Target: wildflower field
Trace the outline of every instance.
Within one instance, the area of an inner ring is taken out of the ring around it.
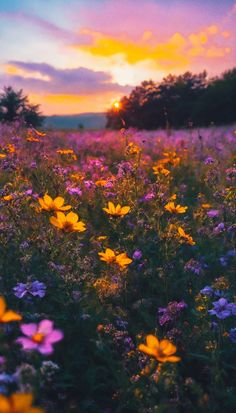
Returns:
[[[52,131],[44,133],[37,130],[20,128],[16,125],[0,127],[0,384],[0,413],[212,413],[236,411],[236,357],[235,202],[235,183],[236,179],[235,150],[236,132],[234,128],[164,132],[138,132],[134,130],[79,132]]]

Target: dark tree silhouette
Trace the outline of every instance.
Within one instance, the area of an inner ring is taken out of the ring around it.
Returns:
[[[128,97],[123,97],[120,102],[120,110],[118,111],[114,108],[110,109],[107,114],[107,127],[117,129],[122,127],[122,119],[124,120],[127,127],[135,127],[139,129],[176,128],[188,127],[189,125],[202,126],[208,126],[213,122],[218,125],[236,122],[236,68],[226,72],[220,77],[207,80],[207,74],[205,71],[198,74],[194,74],[187,72],[180,76],[169,75],[158,84],[150,80],[142,82],[140,86],[135,87]]]
[[[10,86],[8,87],[4,87],[3,91],[0,95],[0,120],[4,122],[12,122],[16,120],[20,120],[28,126],[39,127],[44,119],[39,110],[39,105],[33,105],[28,102],[28,97],[23,94],[23,90],[16,91]]]

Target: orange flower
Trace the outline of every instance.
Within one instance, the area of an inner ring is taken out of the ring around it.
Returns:
[[[22,316],[11,310],[6,310],[6,303],[4,297],[0,297],[0,323],[5,323],[22,320]],[[0,412],[1,413],[1,409]]]
[[[130,207],[129,206],[125,206],[121,207],[120,203],[119,205],[118,203],[116,207],[112,202],[108,202],[108,208],[103,208],[104,211],[108,214],[114,216],[123,216],[129,213],[130,209]]]
[[[7,144],[6,149],[8,153],[14,153],[15,151],[15,146],[12,144]]]
[[[162,166],[163,165],[157,165],[152,167],[153,171],[153,172],[155,175],[159,175],[160,174],[166,176],[168,176],[170,173],[170,171]]]
[[[164,207],[165,209],[171,213],[173,213],[180,214],[185,213],[188,208],[189,207],[185,206],[176,205],[176,207],[174,202],[168,202]]]
[[[211,204],[207,203],[204,203],[200,206],[204,209],[208,209],[211,208]]]
[[[155,358],[159,361],[163,363],[166,362],[176,362],[180,361],[180,357],[175,356],[172,354],[175,354],[177,350],[175,345],[169,341],[170,340],[164,339],[159,341],[158,338],[152,335],[147,335],[146,340],[147,345],[141,344],[138,347],[138,349],[146,354]]]
[[[33,132],[29,130],[27,136],[26,135],[26,140],[29,142],[41,142],[41,140],[33,135],[32,133]]]
[[[108,180],[102,179],[101,180],[97,180],[95,183],[95,185],[99,187],[100,185],[100,187],[104,187],[108,182]]]
[[[184,228],[178,227],[178,230],[177,228],[179,236],[185,240],[189,245],[195,245],[196,243],[190,235],[185,233],[186,232],[182,229]]]
[[[32,394],[28,393],[15,393],[8,397],[7,397],[1,394],[0,397],[0,413],[44,413],[44,409],[38,408],[32,406],[33,398]]]
[[[100,256],[100,260],[103,261],[104,261],[109,264],[113,264],[114,263],[118,265],[121,269],[125,269],[132,261],[133,260],[129,258],[126,253],[120,253],[116,255],[114,251],[112,249],[108,248],[104,251],[106,252],[99,252],[98,255]]]
[[[6,201],[11,201],[13,199],[13,195],[10,194],[8,195],[3,196],[3,200]]]
[[[56,212],[56,217],[51,217],[50,220],[51,224],[58,228],[63,230],[65,232],[82,232],[86,230],[85,224],[81,221],[78,221],[79,217],[78,215],[72,212],[69,212],[66,216],[64,213],[60,212]]]
[[[48,211],[66,211],[70,209],[71,209],[71,205],[63,206],[65,202],[63,197],[57,197],[53,200],[49,195],[45,194],[43,198],[39,198],[39,203],[42,209]]]
[[[77,157],[72,149],[58,149],[56,152],[61,155],[69,155],[69,158],[73,160],[77,160]]]

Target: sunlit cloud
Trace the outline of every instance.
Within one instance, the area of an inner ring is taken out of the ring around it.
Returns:
[[[85,45],[75,44],[74,49],[85,51],[96,57],[98,56],[107,58],[116,57],[116,67],[119,61],[133,67],[134,72],[135,70],[134,65],[141,62],[145,62],[149,69],[154,68],[160,72],[185,70],[189,69],[197,57],[205,57],[207,63],[207,59],[221,58],[231,53],[231,48],[225,44],[229,35],[225,33],[222,36],[217,25],[211,25],[197,32],[186,35],[176,32],[164,41],[159,41],[157,37],[150,31],[145,31],[137,41],[133,40],[126,35],[118,37],[104,35],[103,33],[86,30],[86,34],[91,35],[91,43]],[[110,66],[111,71],[117,80],[117,69],[112,67],[112,62]]]
[[[139,0],[62,0],[58,2],[48,2],[43,9],[40,0],[19,2],[15,0],[10,7],[0,7],[0,47],[1,51],[0,62],[0,87],[10,84],[15,87],[22,88],[42,104],[47,113],[66,113],[90,110],[102,111],[111,102],[128,93],[135,86],[146,80],[160,81],[170,73],[179,75],[185,71],[199,72],[206,69],[210,76],[214,76],[234,66],[236,61],[236,3],[230,0],[223,2],[207,0],[198,0],[192,3],[185,0],[167,0],[162,2],[157,0]]]

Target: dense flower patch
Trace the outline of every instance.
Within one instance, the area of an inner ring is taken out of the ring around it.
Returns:
[[[235,184],[236,178],[234,129],[175,132],[170,135],[163,132],[142,132],[122,130],[118,132],[99,131],[76,133],[52,132],[42,133],[33,129],[25,130],[15,126],[1,126],[0,137],[0,413],[70,413],[171,413],[177,412],[200,413],[236,412],[236,367],[234,362],[236,354],[235,205]]]

